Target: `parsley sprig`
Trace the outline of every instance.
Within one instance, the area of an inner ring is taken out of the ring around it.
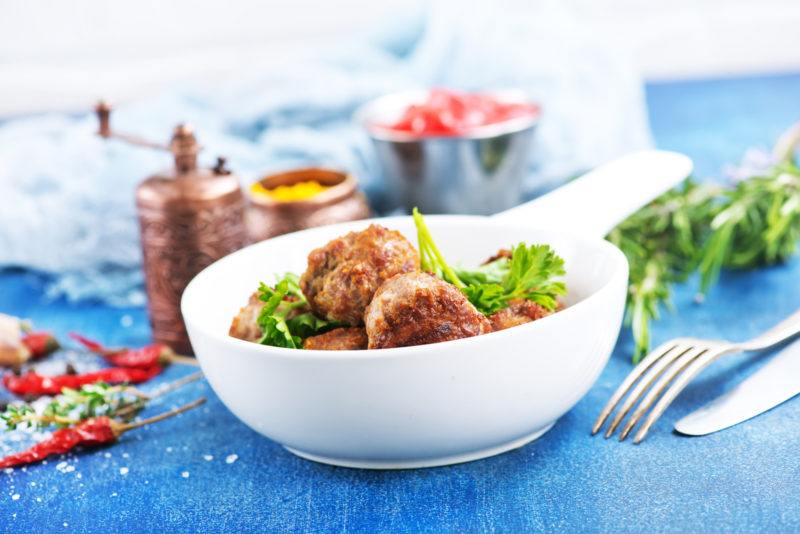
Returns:
[[[272,288],[261,282],[259,288],[259,298],[265,303],[258,317],[257,322],[263,334],[258,343],[267,345],[295,349],[301,348],[303,338],[322,333],[341,325],[337,323],[320,319],[308,311],[295,313],[308,307],[308,303],[300,288],[298,275],[287,273]]]
[[[434,241],[420,212],[415,207],[412,213],[417,230],[422,269],[434,273],[459,288],[479,311],[486,315],[490,315],[508,306],[511,300],[524,299],[532,301],[551,311],[555,309],[558,297],[566,294],[566,285],[559,277],[565,274],[563,259],[556,255],[549,245],[519,243],[512,250],[511,258],[501,258],[472,270],[454,270],[447,263]]]

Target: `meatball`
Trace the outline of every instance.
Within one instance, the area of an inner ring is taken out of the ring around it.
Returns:
[[[300,280],[300,286],[313,312],[319,317],[353,326],[363,325],[364,311],[378,288],[382,283],[397,274],[418,271],[420,264],[419,252],[401,233],[376,225],[371,225],[365,231],[348,233],[311,252],[308,258],[308,267]]]
[[[233,337],[248,341],[258,341],[262,336],[261,328],[257,325],[257,320],[262,309],[265,303],[259,299],[259,292],[254,292],[250,297],[246,306],[240,309],[239,313],[234,317],[229,330],[229,335]]]
[[[326,333],[306,338],[303,344],[303,349],[316,350],[362,350],[367,349],[368,341],[365,329],[361,327],[342,327],[333,329]]]
[[[502,330],[530,322],[541,318],[552,313],[545,308],[531,301],[523,299],[516,299],[509,302],[509,306],[491,315],[490,319],[494,331]]]
[[[490,322],[467,299],[456,287],[426,272],[416,272],[397,275],[386,282],[379,288],[365,312],[365,321],[370,349],[410,346],[434,343],[475,336],[493,331]]]

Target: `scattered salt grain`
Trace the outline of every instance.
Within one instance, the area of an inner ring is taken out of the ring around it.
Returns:
[[[67,522],[63,522],[63,525],[65,528],[68,527],[68,523]]]
[[[64,473],[69,473],[74,471],[75,467],[71,465],[70,465],[65,461],[63,461],[56,465],[56,468],[59,472]]]
[[[77,479],[82,479],[82,475],[81,473],[77,473],[76,476]]]
[[[11,496],[11,499],[14,501],[16,501],[20,499],[20,494],[16,493]]]
[[[104,457],[107,458],[111,458],[111,453],[107,452],[105,454],[104,452]]]
[[[173,450],[173,448],[172,447],[168,447],[165,449],[167,453],[171,453]]]
[[[111,495],[111,497],[117,497],[118,495],[118,493],[117,492],[113,492]]]
[[[126,459],[130,457],[131,456],[127,453],[123,453],[122,456],[122,457]]]
[[[125,328],[128,328],[133,325],[133,319],[131,315],[125,314],[120,319],[120,325]]]
[[[204,460],[208,461],[212,461],[214,458],[214,456],[209,454],[207,454],[203,456]]]
[[[129,468],[127,467],[121,467],[119,470],[120,475],[126,476],[129,472]]]
[[[181,474],[182,477],[185,478],[189,478],[189,472],[187,471],[183,471]]]
[[[226,464],[231,464],[237,461],[238,459],[238,455],[236,454],[231,454],[227,456],[225,460]]]
[[[36,502],[42,502],[42,498],[40,497],[36,497]]]
[[[30,484],[31,487],[35,487],[36,486],[36,482],[35,481],[31,481]]]
[[[5,468],[4,472],[7,474],[12,474],[14,472],[14,468],[8,467],[9,468]]]

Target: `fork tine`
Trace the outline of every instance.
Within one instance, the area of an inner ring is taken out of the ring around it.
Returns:
[[[667,372],[663,374],[639,404],[630,418],[624,427],[619,437],[619,441],[624,441],[630,432],[670,383],[696,359],[706,352],[709,348],[702,346],[695,346],[683,354],[676,360],[672,364]]]
[[[642,425],[634,438],[634,443],[638,444],[645,438],[650,428],[660,417],[667,408],[694,377],[705,369],[711,363],[725,353],[725,348],[717,348],[706,352],[700,357],[691,363],[684,373],[680,375],[659,400]]]
[[[602,427],[606,420],[617,404],[623,397],[635,381],[646,372],[655,361],[671,350],[674,349],[678,340],[671,340],[661,345],[649,353],[627,376],[621,384],[615,391],[602,410],[592,429],[592,435],[595,435]]]
[[[604,437],[608,438],[612,436],[618,426],[631,409],[639,400],[651,385],[659,378],[672,362],[693,348],[691,344],[683,343],[679,343],[665,353],[648,369],[643,377],[638,382],[633,389],[617,412]]]

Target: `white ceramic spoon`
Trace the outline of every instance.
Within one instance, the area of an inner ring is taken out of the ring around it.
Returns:
[[[550,244],[566,261],[568,294],[566,309],[538,321],[491,334],[437,344],[370,351],[301,351],[264,346],[228,337],[229,322],[261,281],[271,281],[276,273],[305,271],[308,252],[336,237],[374,222],[399,230],[413,240],[415,232],[411,217],[397,217],[327,226],[281,236],[251,246],[223,258],[200,273],[184,291],[182,309],[192,344],[206,377],[225,405],[247,425],[304,458],[337,465],[368,468],[404,468],[436,466],[478,459],[516,448],[541,436],[588,391],[606,363],[618,336],[626,297],[628,265],[623,253],[602,238],[615,224],[659,194],[677,184],[691,172],[692,162],[682,154],[646,150],[615,160],[534,201],[493,217],[429,216],[425,220],[444,254],[452,263],[477,264],[498,249],[521,241]]]

